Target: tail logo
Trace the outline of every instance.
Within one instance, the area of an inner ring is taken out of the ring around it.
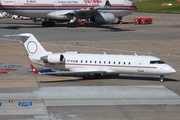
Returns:
[[[31,41],[27,44],[27,48],[29,52],[29,53],[34,54],[36,53],[38,48],[37,44],[33,41]]]

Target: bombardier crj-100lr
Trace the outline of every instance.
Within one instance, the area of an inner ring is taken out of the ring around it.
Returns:
[[[84,76],[85,78],[90,76],[91,75],[99,76],[105,74],[131,74],[152,75],[156,75],[160,76],[160,81],[164,81],[163,80],[164,75],[172,74],[176,72],[176,70],[158,58],[153,56],[132,55],[128,55],[98,54],[88,54],[76,52],[75,52],[54,53],[45,51],[45,50],[33,35],[29,33],[22,33],[24,34],[12,35],[5,35],[8,36],[17,36],[21,37],[30,60],[34,63],[41,65],[58,70],[62,70],[61,71],[49,72],[43,73],[46,74],[57,74],[61,75],[66,74],[80,74]]]
[[[42,22],[42,26],[52,26],[56,25],[54,21],[71,21],[66,25],[69,27],[73,27],[78,26],[78,22],[77,24],[78,19],[89,19],[93,22],[101,24],[105,24],[112,23],[114,22],[116,17],[119,19],[119,23],[121,21],[122,17],[131,14],[137,9],[136,7],[131,1],[127,0],[0,0],[1,1],[0,6],[0,10],[13,14],[30,17],[33,18],[44,18],[45,20],[46,21]]]

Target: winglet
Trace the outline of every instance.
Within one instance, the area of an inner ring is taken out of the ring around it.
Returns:
[[[39,73],[31,63],[30,65],[32,70],[34,74],[39,74]]]

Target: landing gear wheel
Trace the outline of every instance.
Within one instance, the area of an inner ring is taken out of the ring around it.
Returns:
[[[122,21],[117,21],[117,24],[122,24]]]
[[[102,75],[100,74],[94,74],[95,79],[96,78],[98,78]]]
[[[55,26],[55,22],[45,21],[43,23],[42,21],[42,26],[45,27],[51,27]]]
[[[47,22],[42,22],[42,26],[45,27],[47,27]]]
[[[70,23],[67,23],[67,27],[70,27]]]
[[[164,76],[162,74],[160,77],[160,82],[164,82],[164,79],[163,81]]]

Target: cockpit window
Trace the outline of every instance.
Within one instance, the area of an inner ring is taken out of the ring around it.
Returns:
[[[156,60],[158,61],[150,61],[150,64],[165,64],[165,62],[161,60]]]

